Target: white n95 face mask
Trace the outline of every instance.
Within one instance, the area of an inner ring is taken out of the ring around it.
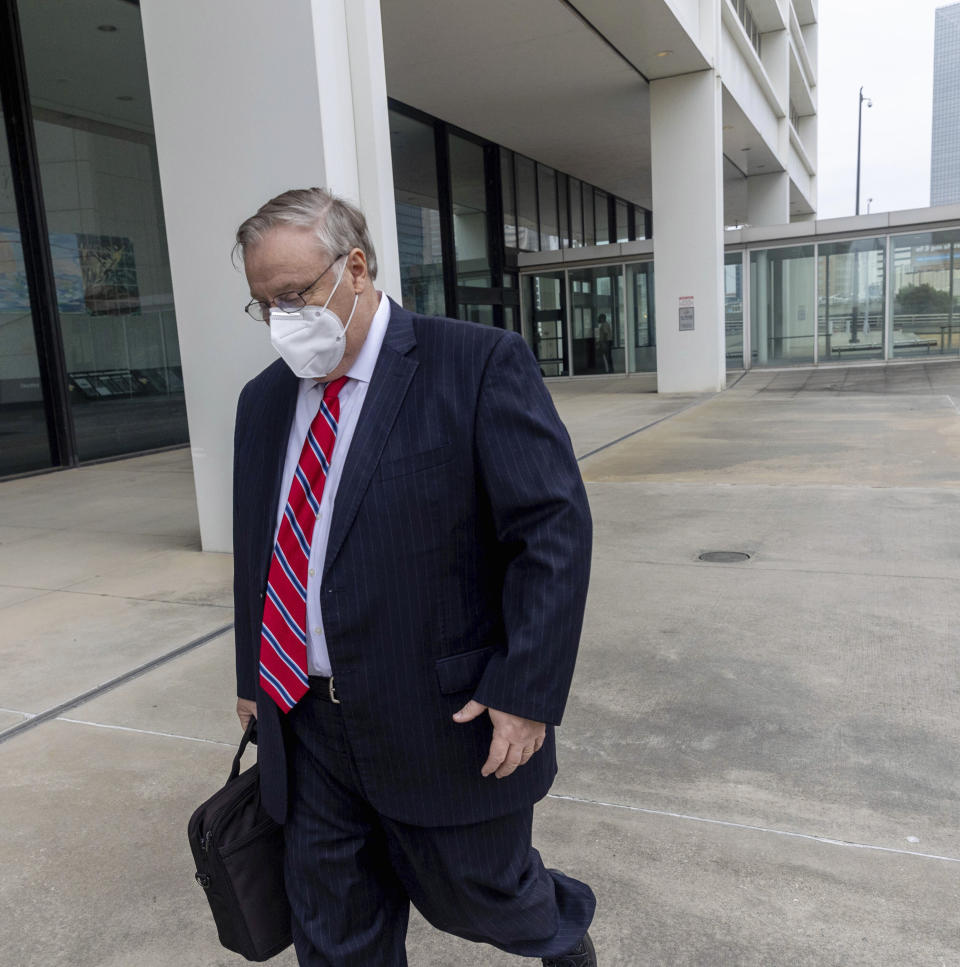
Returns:
[[[345,325],[328,306],[342,279],[346,266],[345,261],[337,281],[326,302],[322,307],[306,305],[293,313],[274,308],[270,312],[270,333],[271,343],[297,377],[322,379],[334,371],[343,359],[346,343],[345,336],[358,304],[359,294],[355,295],[354,303]]]

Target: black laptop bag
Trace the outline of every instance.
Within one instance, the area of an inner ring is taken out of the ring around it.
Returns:
[[[196,880],[203,887],[213,913],[221,944],[251,961],[265,961],[282,951],[292,942],[289,904],[285,893],[283,873],[283,830],[263,809],[260,802],[259,773],[257,764],[240,774],[240,760],[250,740],[255,741],[255,719],[251,718],[235,757],[226,785],[195,810],[188,823],[188,837],[197,868]]]

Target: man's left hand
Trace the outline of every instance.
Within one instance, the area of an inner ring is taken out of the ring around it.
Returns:
[[[483,777],[493,774],[498,778],[503,778],[513,773],[519,765],[524,765],[540,749],[545,739],[546,724],[517,716],[488,707],[471,699],[461,710],[454,714],[454,721],[462,724],[470,721],[487,711],[493,724],[493,734],[488,757],[481,770]]]

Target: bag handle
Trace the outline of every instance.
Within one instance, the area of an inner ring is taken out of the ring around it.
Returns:
[[[228,783],[239,777],[241,759],[246,748],[250,741],[256,742],[256,718],[251,716],[242,738],[237,752],[234,758],[230,774],[228,778]]]

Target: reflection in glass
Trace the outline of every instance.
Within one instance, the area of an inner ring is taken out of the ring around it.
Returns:
[[[814,297],[814,246],[806,245],[751,251],[750,256],[751,314],[751,340],[755,361],[758,365],[813,362],[813,320],[812,305]]]
[[[960,316],[957,299],[960,294],[960,230],[936,231],[893,237],[893,282],[894,294],[892,355],[901,357],[934,353],[953,354],[960,352]]]
[[[598,189],[594,189],[595,200],[594,204],[596,227],[596,245],[607,244],[610,242],[610,231],[608,205],[609,197],[607,193]]]
[[[582,184],[579,179],[569,177],[569,186],[570,222],[571,247],[582,247],[584,243],[583,214],[581,191]]]
[[[556,250],[560,248],[556,185],[556,172],[546,165],[538,164],[537,169],[538,174],[541,250]]]
[[[79,21],[92,39],[103,9],[92,0],[71,4],[71,18],[50,17],[46,4],[19,3],[37,147],[55,277],[78,454],[83,461],[187,442],[188,432],[140,17],[136,6],[124,5],[123,27],[106,46],[79,40],[76,27]],[[105,95],[102,78],[122,79],[123,98]],[[74,65],[70,84],[57,84],[66,63]]]
[[[628,264],[626,273],[627,313],[629,321],[630,337],[628,344],[627,372],[655,372],[657,368],[653,278],[654,266],[652,261]]]
[[[629,210],[626,202],[617,199],[615,205],[616,227],[615,225],[616,241],[622,243],[630,240],[629,225]]]
[[[591,186],[584,184],[582,193],[583,207],[584,237],[584,246],[592,246],[597,243],[594,214],[594,191]]]
[[[623,271],[621,265],[609,265],[572,270],[569,272],[571,308],[572,367],[574,375],[625,373],[625,356],[622,331],[623,323]]]
[[[390,124],[402,297],[404,308],[429,315],[442,315],[446,312],[443,280],[440,223],[433,126],[391,111]]]
[[[462,320],[489,326],[494,326],[494,307],[489,304],[460,304],[458,318]]]
[[[449,141],[451,188],[458,285],[490,288],[491,282],[488,251],[486,200],[486,184],[484,170],[484,152],[482,146],[452,134]]]
[[[518,246],[521,251],[539,251],[540,247],[537,201],[536,171],[533,161],[520,155],[515,155],[515,165],[518,221]]]
[[[12,189],[5,126],[0,112],[0,185],[6,186],[3,196],[4,215],[0,225],[0,476],[30,471],[50,466],[51,460],[29,294],[19,228]]]
[[[569,375],[569,358],[565,333],[565,292],[563,271],[522,276],[521,289],[524,311],[524,335],[533,349],[543,377]]]
[[[501,172],[502,200],[504,216],[504,245],[509,250],[516,250],[517,244],[516,207],[513,165],[513,152],[506,149],[500,148]]]
[[[742,289],[743,255],[739,251],[725,254],[724,279],[726,358],[728,367],[739,368],[743,366],[743,293]]]
[[[561,248],[566,248],[570,246],[570,232],[569,217],[568,194],[568,176],[559,172],[557,175],[557,188],[559,215],[560,241]]]
[[[885,310],[885,264],[884,241],[879,238],[864,238],[856,240],[821,244],[819,248],[818,349],[820,362],[860,359],[883,358]]]

